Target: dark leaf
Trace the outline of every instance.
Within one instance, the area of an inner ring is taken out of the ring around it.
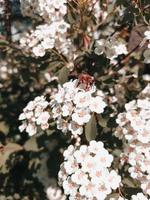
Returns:
[[[93,114],[90,120],[85,126],[85,135],[87,140],[90,141],[95,139],[97,134],[97,125],[96,120],[94,114]]]
[[[148,28],[144,25],[138,25],[136,26],[132,29],[128,45],[128,50],[129,52],[133,50],[134,48],[141,43],[144,37],[144,33],[147,29]],[[142,49],[145,48],[144,46]]]
[[[65,66],[63,68],[59,70],[59,72],[58,79],[60,84],[65,84],[63,83],[67,82],[69,73],[69,69]]]

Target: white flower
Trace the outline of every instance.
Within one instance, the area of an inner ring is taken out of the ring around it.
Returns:
[[[28,110],[32,111],[35,107],[35,105],[34,101],[31,101],[27,104],[26,109],[27,110]]]
[[[66,33],[68,28],[71,26],[63,20],[59,22],[57,22],[57,31],[62,34]]]
[[[56,118],[60,118],[61,114],[61,110],[62,111],[60,106],[59,105],[55,105],[55,107],[53,107],[52,111],[54,120]]]
[[[104,112],[104,108],[106,107],[106,104],[101,97],[97,96],[96,97],[92,97],[90,101],[89,99],[90,103],[89,107],[92,112],[95,112],[99,114]]]
[[[96,140],[91,140],[93,141],[90,141],[90,145],[89,145],[88,149],[90,153],[95,153],[95,154],[101,151],[101,149],[102,151],[104,146],[103,143],[99,141],[99,142],[94,141]]]
[[[46,192],[48,200],[65,200],[66,198],[62,193],[62,192],[59,188],[50,186],[50,187],[47,188]]]
[[[148,200],[148,198],[142,193],[137,193],[136,195],[132,195],[131,200]]]
[[[149,40],[150,40],[150,31],[145,31],[145,33],[144,34],[146,39]]]
[[[145,130],[142,130],[138,133],[137,138],[137,139],[143,143],[146,143],[150,142],[150,136],[149,131]]]
[[[75,111],[72,115],[72,120],[79,124],[79,125],[83,125],[89,121],[91,117],[90,112],[88,109],[80,108],[82,109],[75,109]]]
[[[90,199],[91,197],[91,200],[94,195],[94,193],[95,185],[93,184],[89,181],[86,181],[88,182],[84,182],[86,183],[80,187],[79,191],[81,195],[85,196]]]
[[[25,121],[23,124],[19,126],[20,133],[21,132],[22,132],[26,129],[27,125]]]
[[[74,153],[74,149],[73,145],[71,145],[66,149],[68,150],[65,150],[63,154],[65,158],[65,159],[69,159],[73,154]]]
[[[107,195],[111,193],[111,189],[106,187],[104,183],[103,182],[101,183],[96,185],[94,192],[94,196],[98,199],[96,200],[104,200],[107,196]]]
[[[145,182],[143,181],[141,185],[142,190],[143,188],[144,193],[147,193],[145,194],[150,195],[150,187],[149,176],[147,180],[146,178]]]
[[[76,150],[74,154],[74,156],[76,159],[78,163],[82,163],[85,159],[87,155],[88,151],[88,149],[86,145],[82,145],[80,148],[80,150]]]
[[[104,168],[99,165],[98,167],[97,165],[97,168],[91,171],[90,174],[91,179],[92,183],[96,184],[102,182],[106,182],[107,184],[107,180],[109,176],[109,172],[107,168]]]
[[[116,189],[118,188],[120,183],[121,183],[121,177],[115,172],[117,171],[112,170],[109,175],[108,180],[109,183],[108,183],[114,191]]]
[[[125,104],[125,107],[126,111],[134,110],[136,107],[136,101],[134,100],[130,101],[129,103]]]
[[[33,124],[28,124],[27,129],[26,127],[26,132],[29,133],[29,136],[32,136],[36,134],[37,130],[36,126]]]
[[[47,123],[43,124],[41,124],[41,129],[44,130],[48,129],[49,128],[49,124]]]
[[[29,119],[33,117],[34,115],[34,113],[32,111],[28,111],[25,113],[26,119]]]
[[[46,111],[42,113],[41,114],[37,119],[36,121],[38,125],[42,124],[46,124],[48,121],[50,117],[50,114]]]
[[[58,118],[57,123],[57,128],[60,130],[62,130],[62,132],[66,133],[68,128],[67,125],[67,121],[61,118]]]
[[[148,109],[150,110],[150,100],[148,99],[141,99],[143,100],[139,99],[137,101],[137,105],[140,109],[141,108],[149,110]]]
[[[71,179],[67,179],[67,180],[63,182],[64,193],[67,195],[69,195],[69,194],[73,196],[75,196],[76,192],[77,194],[78,185],[76,183],[72,182],[72,180]]]
[[[88,155],[87,155],[84,160],[82,164],[82,171],[86,172],[90,172],[90,173],[94,170],[95,170],[97,165],[96,164],[96,160],[94,160],[92,156]]]
[[[127,123],[126,116],[124,113],[119,113],[116,120],[117,124],[120,124],[118,125],[123,126]]]
[[[142,119],[146,120],[147,118],[147,120],[150,119],[150,110],[146,110],[145,109],[141,110],[139,114]]]
[[[113,160],[113,156],[108,153],[108,151],[103,148],[103,150],[102,150],[96,154],[95,158],[95,162],[96,160],[98,164],[104,167],[110,167]]]
[[[83,127],[77,124],[76,122],[72,121],[71,122],[68,126],[68,128],[71,132],[73,135],[81,135],[83,132]]]
[[[79,92],[75,95],[74,99],[74,103],[75,103],[77,107],[82,108],[89,106],[90,98],[91,98],[91,94],[88,92],[82,91],[84,92]]]
[[[131,127],[136,131],[142,131],[145,124],[145,121],[143,120],[139,117],[137,117],[137,112],[134,117],[133,115],[131,118],[127,118],[130,119],[131,123],[130,121],[131,124]]]
[[[125,44],[119,43],[118,45],[114,46],[115,50],[117,53],[117,55],[125,54],[125,56],[128,52],[126,47]]]
[[[64,101],[64,97],[65,91],[63,88],[59,87],[59,89],[58,93],[55,94],[55,97],[54,97],[57,102],[58,103],[62,103]]]
[[[38,40],[37,38],[34,38],[30,41],[29,46],[30,47],[34,47],[36,44],[37,46]],[[20,40],[20,42],[21,42],[21,41]]]
[[[38,58],[38,56],[43,57],[45,54],[45,49],[41,46],[43,45],[38,45],[38,46],[33,48],[33,52]]]
[[[70,160],[66,161],[68,162],[64,162],[64,168],[65,168],[67,173],[70,174],[71,174],[77,170],[78,168],[78,163],[76,161],[76,159],[75,161],[72,157],[68,159]]]
[[[64,167],[64,163],[63,162],[60,166],[60,170],[61,169],[58,174],[59,182],[60,185],[62,185],[65,180],[66,180],[68,175]]]
[[[80,169],[79,169],[72,175],[71,179],[73,182],[81,185],[85,185],[87,183],[88,179],[88,175]]]
[[[64,117],[69,116],[71,115],[73,108],[72,102],[71,104],[70,102],[65,104],[64,104],[62,108],[62,114]]]
[[[19,120],[23,120],[27,118],[26,117],[25,113],[21,113],[19,116]]]
[[[44,38],[44,39],[41,43],[41,44],[44,48],[45,49],[50,49],[54,47],[55,42],[54,38],[50,39],[51,38]]]

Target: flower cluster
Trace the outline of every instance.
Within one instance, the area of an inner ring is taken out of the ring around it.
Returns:
[[[116,57],[117,59],[118,55],[127,54],[128,52],[126,46],[123,42],[119,42],[114,38],[113,38],[109,40],[101,39],[96,41],[95,48],[95,54],[100,55],[104,53],[108,59],[110,59],[112,62]]]
[[[20,0],[21,10],[23,16],[27,16],[33,18],[38,17],[38,16],[43,18],[46,22],[52,21],[57,17],[59,17],[61,15],[65,15],[67,11],[66,5],[65,5],[67,2],[67,0],[57,1],[59,0],[50,0],[52,1],[46,0]]]
[[[150,63],[150,30],[147,31],[146,30],[144,34],[145,36],[144,40],[148,41],[148,50],[147,48],[144,52],[144,59],[145,57],[144,62],[146,63]]]
[[[146,196],[142,193],[136,193],[138,194],[134,195],[131,196],[131,200],[148,200],[147,196]],[[108,200],[129,200],[123,197],[119,196],[120,197],[111,198]]]
[[[96,93],[96,89],[94,85],[87,89],[85,85],[83,84],[78,84],[78,80],[73,80],[75,81],[71,81],[67,82],[58,88],[58,92],[54,95],[53,94],[51,102],[53,118],[56,119],[57,123],[57,128],[63,131],[64,133],[71,130],[72,135],[76,136],[82,134],[83,132],[83,126],[90,120],[92,113],[97,113],[99,114],[104,112],[104,108],[106,107],[106,103],[104,101],[102,96],[100,96]]]
[[[142,193],[137,193],[136,195],[132,195],[131,198],[131,200],[148,200],[148,198]]]
[[[47,188],[46,192],[48,200],[66,200],[66,199],[65,195],[63,195],[61,190],[60,189],[56,187],[51,187],[51,186]]]
[[[51,49],[55,47],[59,52],[65,55],[71,54],[74,48],[72,46],[71,39],[67,37],[67,29],[71,26],[63,20],[65,14],[66,16],[67,10],[66,3],[68,2],[65,0],[60,0],[62,1],[57,0],[45,1],[41,0],[32,5],[34,6],[35,4],[35,12],[38,12],[40,16],[44,19],[44,23],[36,27],[36,30],[32,30],[30,34],[27,33],[25,37],[21,38],[20,42],[23,48],[31,48],[35,56],[39,56],[42,57],[45,55],[46,51]],[[27,1],[27,2],[30,6],[24,6],[26,5],[24,1],[21,1],[22,5],[23,8],[25,7],[30,8],[31,4],[33,2]],[[27,11],[23,14],[28,16],[30,12]],[[21,9],[25,11],[27,9],[23,9]]]
[[[69,54],[69,48],[68,48],[71,43],[70,39],[66,39],[65,34],[69,25],[63,20],[58,21],[60,22],[54,22],[51,24],[45,24],[37,26],[35,31],[32,31],[31,34],[26,33],[26,37],[21,38],[20,42],[21,42],[22,47],[26,48],[27,46],[31,48],[35,56],[39,56],[42,57],[45,55],[46,51],[55,47],[58,50],[65,55],[67,55],[68,52]]]
[[[114,169],[110,171],[108,168],[110,167],[113,160],[113,156],[108,153],[104,146],[102,142],[97,142],[93,140],[90,142],[89,146],[81,145],[79,149],[75,149],[71,144],[65,152],[64,150],[64,158],[65,160],[61,167],[58,175],[60,183],[63,187],[65,194],[69,196],[69,199],[76,199],[95,200],[93,199],[101,200],[105,199],[112,191],[118,188],[121,181],[121,178]]]
[[[122,162],[126,161],[132,166],[128,169],[132,177],[138,179],[141,183],[141,187],[146,194],[150,195],[150,141],[150,133],[149,135],[150,129],[150,98],[148,97],[148,93],[150,93],[150,89],[146,94],[147,88],[150,88],[150,85],[148,85],[143,91],[142,95],[140,95],[140,96],[145,98],[141,98],[134,100],[130,102],[125,105],[126,112],[122,113],[119,114],[117,120],[118,125],[119,125],[115,133],[115,135],[121,139],[123,138],[125,139],[124,144],[124,152],[122,155]]]
[[[138,101],[134,100],[130,102],[125,105],[126,111],[125,113],[121,113],[118,115],[117,122],[118,123],[122,130],[122,135],[119,134],[121,138],[121,136],[123,136],[130,142],[137,141],[142,143],[145,144],[150,142],[150,137],[149,133],[150,129],[150,103],[149,99],[139,99],[137,100]]]
[[[21,124],[19,127],[19,128],[21,132],[25,130],[29,133],[30,137],[31,136],[35,134],[36,134],[37,130],[37,125],[39,125],[43,131],[49,127],[48,121],[50,117],[50,115],[48,111],[46,111],[46,107],[47,108],[49,104],[48,101],[45,100],[44,96],[38,96],[40,97],[36,97],[32,102],[31,100],[23,110],[23,113],[20,114],[19,119],[19,120],[23,120],[22,126]]]

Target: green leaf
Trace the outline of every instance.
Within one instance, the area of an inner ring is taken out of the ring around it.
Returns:
[[[110,4],[107,6],[107,13],[109,14],[113,12],[114,10],[114,3]]]
[[[97,125],[96,120],[94,114],[93,114],[90,120],[85,126],[85,135],[87,140],[90,141],[95,139],[97,134]]]
[[[124,178],[122,181],[122,183],[131,188],[136,188],[137,186],[138,185],[136,180],[132,180],[134,179],[127,177],[129,178]]]
[[[5,164],[11,154],[15,152],[19,151],[23,149],[21,145],[14,143],[9,143],[5,146],[2,146],[1,148],[2,150],[0,152],[0,166],[1,170],[3,168],[5,168]]]
[[[9,131],[9,127],[7,125],[3,120],[1,123],[0,121],[0,132],[1,132],[7,135]]]
[[[104,119],[101,115],[97,115],[98,120],[98,124],[102,127],[104,128],[107,127],[107,119]]]
[[[36,136],[35,138],[34,136],[30,138],[24,145],[24,149],[27,151],[39,151],[38,144],[37,146]]]
[[[9,42],[5,40],[1,40],[0,38],[0,45],[8,45],[9,43]]]
[[[110,117],[107,123],[107,127],[110,128],[116,128],[117,127],[116,118],[117,117]]]
[[[118,199],[119,198],[119,194],[118,193],[115,193],[108,195],[106,199],[106,200],[110,200],[111,198]]]
[[[67,82],[69,74],[69,70],[65,65],[63,68],[59,70],[59,72],[58,79],[60,84],[65,84],[63,83]]]

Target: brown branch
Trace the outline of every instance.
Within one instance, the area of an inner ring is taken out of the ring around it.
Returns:
[[[4,25],[5,23],[5,28],[7,41],[11,42],[11,4],[10,0],[5,0],[5,5],[4,3],[5,8],[5,12],[4,16],[5,20]]]
[[[133,53],[139,48],[141,43],[140,43],[132,50],[119,62],[113,66],[113,70],[114,69],[118,70],[118,66],[119,68],[120,66],[120,64],[124,64],[124,61]],[[120,69],[121,69],[120,67],[119,70]]]

